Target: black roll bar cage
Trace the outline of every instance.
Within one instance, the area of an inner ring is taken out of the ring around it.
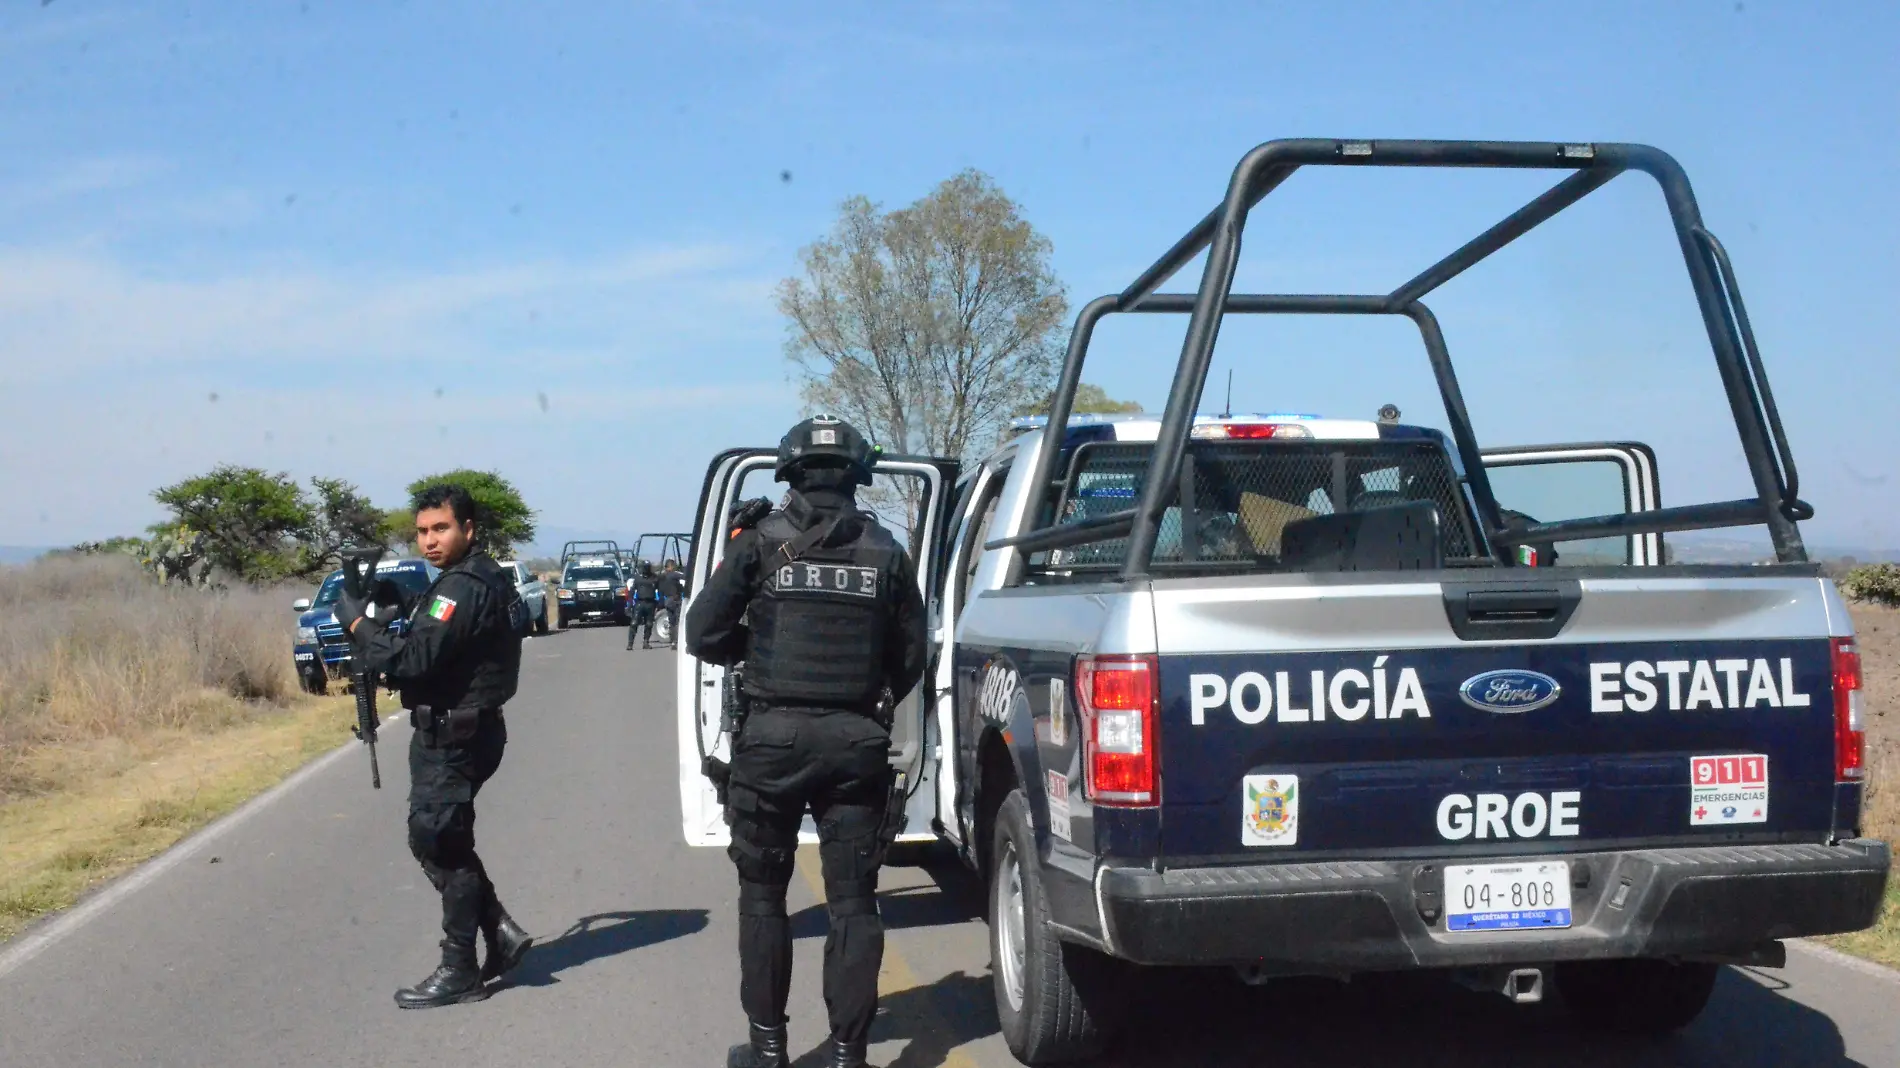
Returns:
[[[649,539],[657,539],[661,542],[660,561],[672,559],[680,562],[683,567],[690,557],[693,538],[692,533],[664,532],[651,532],[639,535],[634,542],[632,554],[637,560],[646,561],[645,546]]]
[[[1175,494],[1222,318],[1226,313],[1403,315],[1418,327],[1446,409],[1452,438],[1489,544],[1501,564],[1516,563],[1508,547],[1523,543],[1765,524],[1780,563],[1807,561],[1797,522],[1812,517],[1813,509],[1798,498],[1798,476],[1728,254],[1704,225],[1686,174],[1670,155],[1645,144],[1289,139],[1261,143],[1236,166],[1225,199],[1124,290],[1085,304],[1075,322],[1033,469],[1027,531],[986,545],[1028,552],[1123,537],[1130,539],[1120,577],[1134,580],[1148,574],[1162,516]],[[1753,498],[1504,528],[1441,329],[1422,298],[1627,170],[1649,174],[1663,192],[1757,493]],[[1469,242],[1385,295],[1268,295],[1231,292],[1242,235],[1251,209],[1303,166],[1462,167],[1571,170],[1575,172]],[[1049,491],[1093,330],[1105,316],[1117,313],[1189,314],[1189,322],[1155,446],[1135,507],[1078,523],[1035,528]],[[1162,286],[1205,250],[1207,258],[1197,293],[1162,293]]]

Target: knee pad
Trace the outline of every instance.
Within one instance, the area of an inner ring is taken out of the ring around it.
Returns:
[[[754,881],[741,877],[738,910],[741,916],[783,918],[787,917],[787,883],[770,883]]]
[[[825,886],[828,914],[834,921],[856,916],[878,916],[875,876],[863,879],[827,881]]]

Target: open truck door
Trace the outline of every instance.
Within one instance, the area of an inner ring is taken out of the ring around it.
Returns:
[[[1588,517],[1651,512],[1661,508],[1659,478],[1654,451],[1637,442],[1599,442],[1579,444],[1517,446],[1482,450],[1483,462],[1500,509],[1532,522],[1549,523]],[[1661,533],[1652,532],[1554,542],[1542,548],[1545,558],[1533,560],[1537,566],[1654,566],[1666,563]]]
[[[719,730],[728,673],[726,667],[702,662],[688,653],[682,640],[677,651],[676,716],[683,831],[689,846],[724,846],[730,841],[723,810],[701,768],[706,755],[730,761],[730,738]],[[915,565],[921,593],[928,605],[940,563],[943,526],[955,503],[948,499],[956,479],[956,463],[939,459],[887,456],[875,463],[875,485],[859,499],[908,547]],[[725,523],[739,502],[762,495],[778,502],[787,487],[773,480],[775,449],[749,448],[724,451],[711,461],[701,491],[686,567],[687,579],[686,609],[722,560],[730,537]],[[939,724],[926,716],[934,707],[931,669],[894,712],[891,763],[905,778],[909,792],[906,829],[898,841],[932,841],[940,769]],[[816,831],[808,818],[801,832],[801,841],[816,842]]]

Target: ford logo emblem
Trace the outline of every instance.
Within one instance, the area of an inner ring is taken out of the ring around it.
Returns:
[[[1502,669],[1485,672],[1467,679],[1461,686],[1459,692],[1461,699],[1473,708],[1496,713],[1522,713],[1545,707],[1556,701],[1561,693],[1561,686],[1556,680],[1539,672],[1511,669]]]

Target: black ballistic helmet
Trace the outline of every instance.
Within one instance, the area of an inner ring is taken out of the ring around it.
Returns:
[[[780,481],[787,481],[787,473],[797,466],[812,461],[827,460],[852,470],[861,486],[872,482],[872,466],[877,452],[856,428],[835,416],[820,414],[797,424],[780,440],[774,474]]]

